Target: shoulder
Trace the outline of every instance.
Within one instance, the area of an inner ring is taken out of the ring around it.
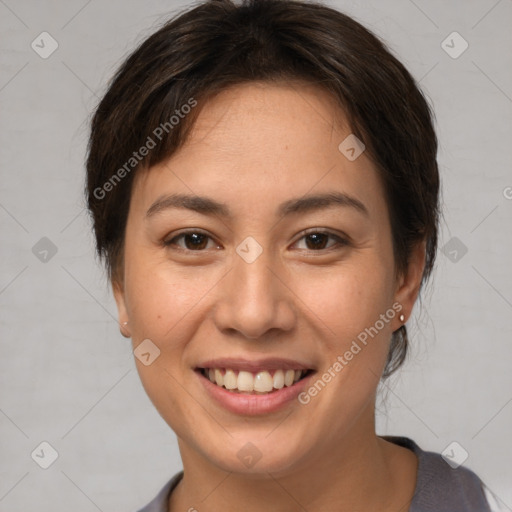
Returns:
[[[168,503],[169,495],[177,485],[183,476],[183,469],[181,471],[175,474],[161,489],[153,500],[141,509],[136,512],[168,512]]]
[[[409,512],[492,512],[489,503],[484,485],[480,478],[469,468],[461,466],[452,467],[441,454],[421,449],[414,441],[406,437],[390,436],[381,436],[386,440],[412,450],[418,458],[418,473],[415,491]]]

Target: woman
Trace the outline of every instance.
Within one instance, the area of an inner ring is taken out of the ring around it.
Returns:
[[[201,3],[169,22],[140,45],[119,69],[93,117],[87,164],[87,193],[99,255],[105,259],[118,309],[121,332],[132,340],[141,382],[157,410],[177,435],[184,470],[173,477],[142,511],[298,510],[375,511],[490,511],[492,496],[475,473],[464,467],[453,468],[438,454],[424,451],[410,438],[375,435],[375,408],[378,382],[400,368],[408,347],[406,324],[421,288],[432,272],[437,247],[439,178],[436,158],[437,144],[430,109],[410,74],[374,35],[346,15],[316,3],[281,0],[244,1],[241,5],[224,0]]]

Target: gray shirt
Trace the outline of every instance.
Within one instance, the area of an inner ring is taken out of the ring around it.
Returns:
[[[412,450],[417,456],[419,461],[417,479],[414,495],[408,512],[492,512],[501,510],[494,495],[490,493],[476,474],[467,468],[460,466],[454,469],[446,462],[440,454],[423,450],[413,441],[407,437],[389,436],[380,436],[388,441]],[[167,505],[170,494],[177,485],[183,476],[183,470],[176,474],[169,480],[152,501],[137,512],[168,512]]]

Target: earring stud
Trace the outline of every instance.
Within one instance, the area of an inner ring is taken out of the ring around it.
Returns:
[[[403,315],[402,313],[399,317],[399,320],[403,323],[405,319],[404,313]]]

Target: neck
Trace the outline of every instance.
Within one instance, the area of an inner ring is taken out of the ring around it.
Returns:
[[[193,449],[180,438],[178,440],[184,468],[184,476],[170,496],[169,511],[195,511],[224,512],[228,510],[243,510],[247,512],[260,512],[268,510],[279,510],[283,512],[334,510],[345,512],[356,510],[392,511],[407,510],[413,495],[416,481],[417,459],[411,451],[388,442],[375,435],[373,415],[370,422],[366,422],[366,429],[359,423],[340,439],[333,436],[325,438],[320,446],[315,445],[315,451],[306,455],[304,459],[280,472],[238,473],[224,471]]]

